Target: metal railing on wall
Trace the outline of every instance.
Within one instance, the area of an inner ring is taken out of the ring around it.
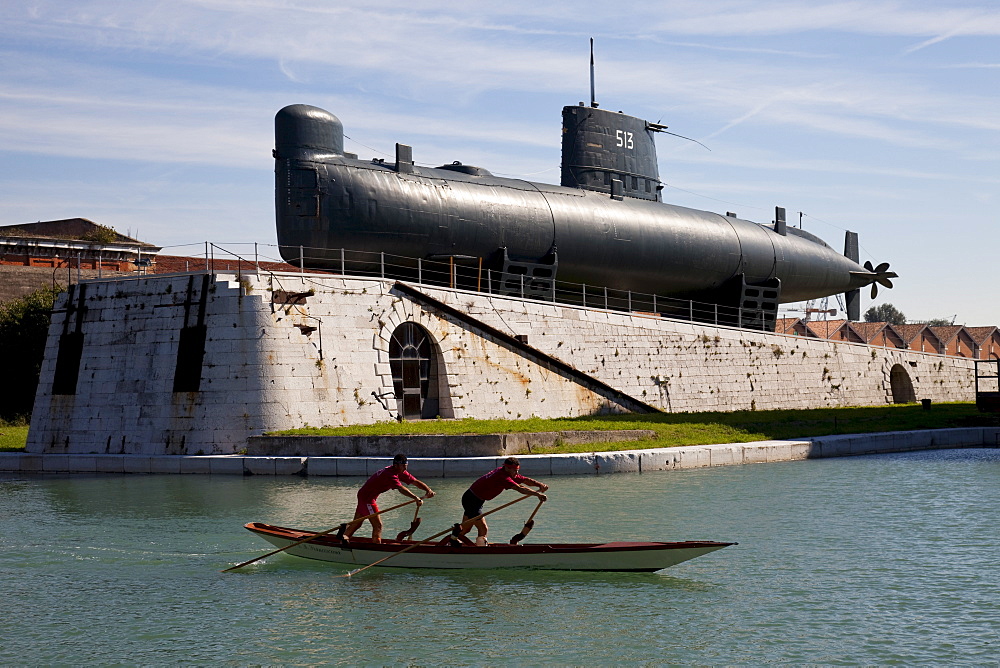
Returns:
[[[268,272],[280,271],[274,264],[292,264],[300,273],[315,272],[406,281],[418,285],[441,287],[569,305],[610,310],[749,329],[772,331],[775,314],[759,309],[749,309],[682,299],[637,291],[570,282],[520,273],[504,272],[486,265],[483,258],[457,255],[428,259],[381,252],[271,245],[254,243],[242,253],[232,248],[249,244],[204,242],[204,253],[191,256],[203,257],[205,271]],[[273,257],[263,249],[275,249],[283,257]]]

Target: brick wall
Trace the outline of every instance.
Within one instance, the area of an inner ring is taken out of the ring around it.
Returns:
[[[56,284],[64,287],[71,283],[76,284],[78,280],[78,275],[75,267],[71,269],[61,268],[0,264],[0,303],[25,296],[43,287],[50,287]],[[79,275],[84,279],[98,278],[98,270],[82,269]],[[133,275],[129,272],[116,272],[105,269],[100,273],[104,277]]]

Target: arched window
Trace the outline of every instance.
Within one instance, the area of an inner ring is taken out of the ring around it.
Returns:
[[[895,364],[890,371],[890,381],[893,403],[912,403],[916,401],[915,393],[912,382],[906,369],[901,364]]]
[[[389,341],[389,359],[398,411],[399,415],[404,419],[434,418],[438,412],[438,401],[436,393],[436,373],[432,342],[429,334],[423,327],[411,322],[406,322],[395,329]]]

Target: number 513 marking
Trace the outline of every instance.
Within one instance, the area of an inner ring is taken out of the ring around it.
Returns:
[[[628,149],[634,149],[633,138],[633,133],[631,132],[621,130],[617,130],[616,136],[617,138],[617,147],[624,147]]]

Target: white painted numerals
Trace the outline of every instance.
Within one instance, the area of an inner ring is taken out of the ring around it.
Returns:
[[[634,149],[633,138],[633,133],[631,132],[621,130],[617,130],[616,137],[617,135],[617,146],[629,149]]]

